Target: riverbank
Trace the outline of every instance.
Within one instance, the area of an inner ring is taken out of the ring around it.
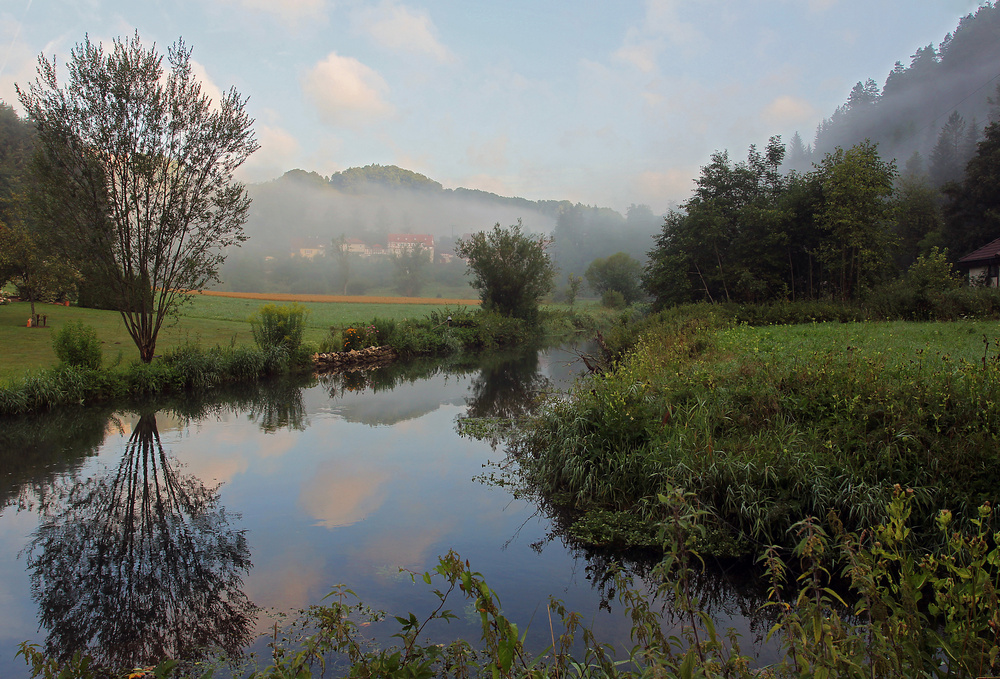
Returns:
[[[578,517],[575,534],[594,543],[628,545],[650,535],[666,515],[656,498],[676,487],[690,493],[709,518],[702,550],[720,554],[757,556],[766,544],[793,544],[792,526],[812,515],[829,531],[838,524],[850,530],[865,530],[886,521],[893,485],[914,490],[913,534],[937,542],[934,520],[940,508],[951,509],[957,526],[969,526],[983,501],[1000,501],[1000,350],[1000,321],[854,323],[759,327],[738,325],[708,306],[700,310],[663,314],[649,322],[614,366],[583,383],[566,398],[552,399],[521,433],[513,449],[526,487],[548,501],[572,509]]]

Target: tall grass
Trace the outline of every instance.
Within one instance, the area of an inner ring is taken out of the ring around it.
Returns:
[[[710,511],[719,531],[737,535],[748,553],[755,544],[788,543],[788,529],[806,516],[836,512],[848,528],[862,528],[884,520],[888,489],[897,484],[914,489],[917,531],[932,531],[932,507],[950,507],[959,524],[970,520],[983,500],[996,501],[1000,466],[1000,394],[999,325],[995,322],[952,324],[863,324],[762,328],[731,326],[724,318],[696,315],[661,318],[645,327],[609,371],[591,377],[568,397],[550,401],[513,447],[532,487],[581,511],[628,512],[652,523],[661,519],[654,499],[667,487],[685,487]]]

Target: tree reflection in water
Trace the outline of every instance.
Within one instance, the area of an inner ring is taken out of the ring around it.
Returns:
[[[539,354],[537,350],[513,354],[500,354],[484,359],[479,373],[473,378],[466,416],[470,418],[489,418],[509,420],[519,419],[529,414],[537,407],[539,394],[551,388],[551,381],[539,372]]]
[[[194,659],[215,648],[235,655],[249,642],[256,609],[242,590],[242,577],[251,568],[249,547],[243,531],[231,527],[216,488],[207,488],[197,477],[177,473],[178,463],[167,455],[161,444],[154,413],[140,416],[117,469],[58,489],[55,502],[49,504],[27,550],[33,596],[40,608],[40,625],[48,630],[47,652],[60,658],[85,649],[106,665],[118,667],[154,662],[165,657]]]

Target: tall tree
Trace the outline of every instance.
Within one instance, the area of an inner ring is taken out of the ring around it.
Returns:
[[[393,256],[393,280],[396,291],[401,295],[409,297],[418,296],[425,282],[426,269],[430,261],[429,251],[418,244],[416,246],[400,252]]]
[[[962,184],[951,184],[945,190],[947,201],[943,209],[945,221],[945,243],[951,255],[958,258],[1000,236],[1000,146],[1000,122],[994,122],[985,129],[983,139],[979,142],[976,155],[968,162]]]
[[[192,73],[191,50],[180,40],[167,50],[168,73],[164,74],[163,57],[154,46],[147,50],[136,33],[131,39],[115,39],[109,53],[87,38],[70,52],[67,85],[58,83],[55,62],[39,56],[36,78],[25,91],[18,87],[19,98],[38,133],[37,175],[45,191],[44,214],[61,241],[92,265],[120,302],[119,311],[144,363],[153,359],[157,335],[166,317],[188,298],[185,293],[217,280],[224,248],[245,241],[242,229],[251,202],[243,185],[233,179],[233,173],[257,148],[243,99],[233,88],[213,104]]]
[[[957,111],[953,111],[939,133],[938,139],[931,153],[930,177],[935,186],[939,187],[949,182],[960,181],[964,165],[963,148],[966,132],[966,124],[963,118]]]
[[[866,141],[845,151],[839,147],[834,153],[827,154],[815,171],[822,188],[823,204],[819,214],[819,225],[829,234],[820,254],[832,275],[832,292],[844,299],[854,298],[875,279],[888,263],[892,238],[888,223],[891,216],[890,199],[893,193],[893,182],[897,173],[894,161],[885,162],[879,155],[876,144]]]
[[[594,260],[585,272],[585,276],[591,288],[599,295],[603,295],[608,292],[615,291],[620,293],[624,299],[626,304],[631,304],[639,300],[642,295],[640,283],[640,277],[642,273],[642,264],[624,252],[619,252],[606,258],[598,258]]]

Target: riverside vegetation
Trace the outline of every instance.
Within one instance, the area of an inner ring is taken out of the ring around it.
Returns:
[[[273,632],[271,657],[251,659],[236,672],[257,679],[324,676],[385,677],[475,676],[700,677],[970,677],[997,673],[1000,642],[1000,535],[994,522],[1000,416],[997,412],[1000,322],[985,319],[946,323],[835,323],[750,327],[719,306],[696,305],[658,314],[607,332],[605,363],[568,395],[550,400],[513,430],[501,481],[576,512],[575,539],[621,546],[637,537],[664,556],[652,576],[681,623],[678,633],[667,634],[654,598],[622,576],[615,582],[615,596],[632,620],[632,648],[614,650],[555,599],[548,608],[552,645],[538,654],[525,651],[523,631],[503,614],[499,596],[460,556],[449,552],[432,572],[411,575],[431,587],[438,600],[428,613],[393,616],[369,609],[341,585],[325,601],[302,612],[290,628]],[[696,578],[703,556],[735,553],[757,560],[768,583],[769,638],[780,647],[774,664],[755,668],[734,633],[722,631],[700,607]],[[27,643],[21,650],[35,678],[119,676],[82,656],[54,660]],[[438,643],[462,598],[471,603],[481,622],[481,640]],[[133,670],[132,676],[207,677],[215,669],[169,662]],[[395,642],[377,644],[369,637],[375,625],[396,626]],[[489,421],[464,422],[468,432],[495,433]]]
[[[53,346],[60,362],[53,368],[33,372],[0,385],[0,416],[13,416],[63,405],[126,400],[173,393],[199,392],[228,383],[259,380],[281,373],[313,369],[312,355],[318,351],[337,351],[389,345],[401,356],[438,355],[540,341],[545,336],[562,336],[608,323],[608,313],[595,309],[590,312],[543,310],[538,324],[529,325],[526,321],[460,306],[435,309],[422,319],[375,316],[371,321],[330,326],[327,334],[317,343],[305,339],[311,309],[301,304],[284,305],[264,304],[249,319],[255,344],[237,344],[235,334],[229,343],[205,348],[190,339],[171,347],[150,363],[135,362],[123,364],[120,355],[111,365],[101,368],[105,358],[95,328],[79,321],[66,323],[53,337]]]

